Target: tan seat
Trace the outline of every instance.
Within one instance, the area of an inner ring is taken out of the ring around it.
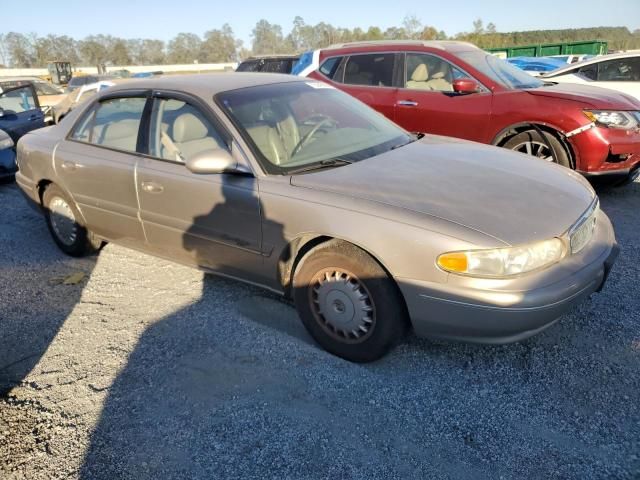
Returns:
[[[443,72],[434,73],[426,83],[426,85],[430,87],[430,89],[438,91],[447,91],[451,92],[453,89],[451,82],[446,80],[446,74]]]
[[[130,151],[135,151],[137,140],[140,120],[128,119],[124,119],[101,125],[97,125],[94,129],[94,140],[97,144],[109,147]]]
[[[286,163],[290,154],[285,147],[276,129],[265,123],[259,123],[248,127],[247,131],[256,145],[266,158],[270,162],[275,165],[280,165]]]
[[[373,85],[373,74],[369,72],[361,72],[357,63],[353,62],[349,62],[347,65],[344,77],[344,83],[350,84],[363,85]]]
[[[434,89],[428,84],[429,72],[426,64],[422,63],[417,66],[414,70],[409,81],[407,81],[407,88],[413,89],[432,90]]]
[[[209,130],[205,122],[193,113],[183,113],[175,119],[173,126],[171,138],[175,146],[184,160],[191,158],[201,152],[221,148],[221,145],[209,134]]]

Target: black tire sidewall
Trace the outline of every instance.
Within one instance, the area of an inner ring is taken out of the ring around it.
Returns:
[[[547,132],[544,132],[544,139],[537,130],[527,130],[510,137],[503,145],[503,147],[512,150],[516,146],[526,141],[532,141],[545,144],[548,142],[553,151],[554,163],[566,167],[571,168],[571,164],[569,156],[565,148],[559,140],[553,135]]]
[[[94,250],[89,241],[89,233],[86,228],[81,222],[81,215],[74,203],[64,191],[57,186],[52,184],[47,187],[43,194],[43,208],[47,226],[57,246],[64,252],[69,255],[79,257],[91,252]],[[52,225],[49,204],[54,197],[60,197],[68,204],[73,212],[77,229],[77,236],[75,242],[71,245],[67,245],[59,239]]]
[[[313,338],[325,349],[335,355],[354,362],[368,362],[378,359],[388,352],[402,337],[406,330],[407,322],[406,308],[397,286],[384,270],[370,255],[358,248],[346,243],[330,242],[313,249],[304,256],[297,266],[293,283],[293,296],[296,307],[303,323]],[[336,267],[344,269],[356,275],[369,291],[376,314],[376,322],[370,335],[360,343],[351,343],[341,342],[327,333],[317,320],[310,305],[309,286],[314,275],[321,270],[330,267]]]

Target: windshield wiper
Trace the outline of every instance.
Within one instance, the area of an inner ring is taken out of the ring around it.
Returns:
[[[285,173],[288,175],[292,175],[311,171],[337,167],[347,165],[353,163],[347,160],[338,158],[332,159],[326,159],[316,163],[310,165],[304,166],[290,170]]]
[[[390,148],[390,150],[394,150],[401,147],[405,146],[416,141],[418,139],[423,137],[419,137],[417,138],[412,138],[409,140],[405,142],[395,145]]]

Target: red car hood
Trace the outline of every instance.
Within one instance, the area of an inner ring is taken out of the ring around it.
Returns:
[[[596,109],[621,110],[640,110],[640,101],[626,94],[608,89],[588,85],[564,83],[557,83],[559,84],[524,90],[533,95],[571,100],[579,102]]]

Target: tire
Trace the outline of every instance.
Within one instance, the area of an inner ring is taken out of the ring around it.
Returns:
[[[544,139],[537,130],[528,130],[510,137],[502,146],[511,150],[536,156],[539,158],[549,157],[549,161],[551,161],[565,167],[571,168],[571,160],[567,151],[558,138],[548,132],[544,132]],[[551,147],[553,152],[548,152],[547,142]]]
[[[316,247],[306,253],[297,266],[293,281],[293,297],[301,320],[312,337],[328,352],[353,362],[369,362],[379,359],[392,349],[403,336],[407,329],[408,317],[403,299],[395,283],[372,257],[362,250],[347,242],[332,240]]]
[[[78,257],[97,252],[102,247],[103,242],[92,234],[82,223],[80,213],[74,203],[60,188],[52,184],[47,187],[43,195],[43,204],[45,217],[48,228],[57,246],[65,253],[71,256]]]

